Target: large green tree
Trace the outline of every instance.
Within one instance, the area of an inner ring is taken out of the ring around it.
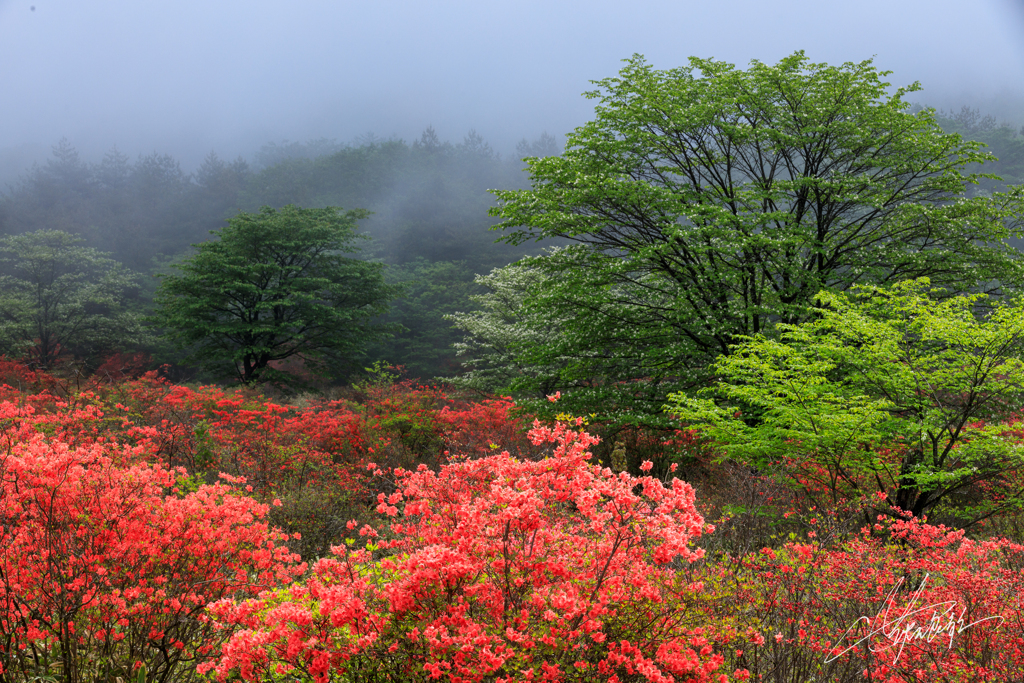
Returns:
[[[82,239],[60,230],[41,230],[3,238],[0,243],[0,353],[27,355],[33,364],[44,369],[50,368],[59,357],[71,355],[82,358],[140,343],[143,336],[139,316],[131,311],[128,305],[138,285],[136,276],[106,254],[84,246]]]
[[[795,484],[819,504],[883,492],[895,506],[919,516],[944,507],[961,524],[969,524],[992,514],[1024,505],[1024,454],[1019,444],[1019,412],[1024,396],[1024,302],[995,303],[983,294],[949,297],[922,280],[900,283],[890,288],[862,287],[846,293],[821,292],[815,318],[797,325],[782,325],[777,340],[758,335],[743,340],[713,366],[717,379],[702,399],[673,394],[669,409],[680,420],[709,436],[722,456],[760,467],[783,461]]]
[[[520,262],[547,275],[545,286],[526,299],[527,320],[547,317],[561,321],[561,333],[542,344],[517,348],[519,361],[543,367],[558,364],[562,389],[575,388],[559,406],[631,420],[657,414],[667,392],[697,386],[706,381],[709,364],[739,336],[771,331],[778,322],[795,323],[808,319],[814,295],[822,289],[845,290],[856,284],[885,284],[923,276],[956,290],[997,290],[1020,285],[1024,277],[1023,257],[1005,242],[1020,232],[1024,198],[1021,187],[988,196],[970,196],[964,189],[980,178],[964,170],[991,159],[978,144],[942,131],[930,109],[912,113],[903,97],[918,85],[893,90],[870,61],[833,66],[812,63],[800,51],[772,66],[754,61],[746,71],[716,60],[692,58],[686,67],[659,72],[635,55],[616,77],[603,80],[586,96],[598,100],[595,119],[569,134],[563,155],[528,159],[532,188],[495,192],[506,241],[552,238],[569,239],[571,246]],[[529,373],[511,389],[534,390]]]
[[[387,334],[391,328],[376,322],[397,291],[385,283],[381,264],[345,256],[356,251],[356,222],[369,214],[363,210],[344,211],[335,207],[312,209],[289,205],[277,210],[265,206],[257,213],[238,213],[223,230],[212,232],[218,238],[195,246],[196,253],[177,266],[179,274],[164,276],[156,298],[158,309],[154,319],[180,348],[189,350],[189,360],[218,373],[232,372],[244,384],[275,378],[274,362],[297,358],[330,371],[341,371],[373,340]]]

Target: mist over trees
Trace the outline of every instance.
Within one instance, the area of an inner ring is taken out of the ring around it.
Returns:
[[[958,111],[938,111],[937,121],[946,132],[959,134],[968,139],[984,143],[987,147],[987,151],[997,158],[983,165],[970,167],[971,172],[982,172],[999,176],[1001,180],[986,178],[980,179],[977,190],[989,192],[1001,190],[1007,185],[1014,185],[1024,183],[1024,125],[1007,121],[998,121],[994,116],[982,113],[979,109],[965,105]]]
[[[99,163],[90,164],[83,160],[69,140],[63,138],[53,148],[52,156],[42,165],[36,165],[6,191],[0,202],[0,232],[9,235],[43,229],[58,230],[80,236],[90,246],[109,253],[127,267],[140,272],[152,271],[155,259],[171,257],[187,249],[191,243],[208,240],[209,233],[240,208],[240,197],[251,174],[247,163],[241,159],[228,163],[211,153],[194,174],[186,174],[173,156],[155,152],[132,161],[115,148],[106,153]]]
[[[140,307],[151,300],[157,284],[154,276],[192,252],[192,245],[206,242],[240,211],[253,212],[264,206],[279,208],[289,204],[310,208],[334,206],[371,212],[358,228],[370,238],[362,247],[360,258],[386,263],[385,278],[405,293],[380,322],[404,330],[388,341],[376,343],[363,358],[405,365],[411,374],[425,378],[452,372],[457,366],[453,345],[461,336],[442,316],[476,308],[469,297],[481,291],[473,276],[507,264],[538,249],[510,247],[496,242],[487,213],[493,202],[488,189],[525,186],[522,157],[554,155],[561,151],[556,139],[546,133],[531,141],[521,140],[513,157],[499,155],[475,130],[456,143],[443,140],[429,125],[414,142],[366,137],[348,145],[325,139],[304,142],[267,143],[248,160],[225,160],[212,151],[191,174],[172,155],[156,152],[131,159],[114,147],[97,162],[85,161],[69,139],[57,141],[47,162],[35,165],[0,194],[0,235],[17,235],[46,229],[74,235],[87,247],[105,253],[128,269],[141,274]],[[181,360],[167,349],[151,348],[160,359]]]
[[[114,147],[97,160],[85,160],[71,141],[62,138],[54,145],[50,158],[25,172],[0,193],[0,237],[46,230],[64,231],[141,276],[133,304],[140,311],[150,304],[160,274],[192,252],[191,245],[206,242],[240,211],[253,212],[264,206],[338,207],[371,211],[358,228],[371,239],[363,245],[360,258],[384,262],[386,282],[403,290],[380,322],[404,330],[388,340],[375,342],[359,362],[381,360],[405,366],[413,377],[452,376],[481,361],[466,351],[457,358],[456,346],[465,343],[467,316],[487,316],[484,300],[477,298],[489,291],[485,275],[527,256],[539,256],[542,245],[528,243],[516,246],[495,242],[492,189],[521,190],[529,186],[522,159],[554,157],[562,152],[559,140],[546,133],[534,139],[520,141],[512,155],[500,155],[474,130],[455,143],[444,139],[429,125],[415,141],[366,136],[347,144],[328,139],[266,143],[248,158],[225,159],[212,151],[191,173],[171,154],[154,152],[132,159]],[[996,160],[965,166],[964,173],[1000,175],[1002,181],[983,176],[967,189],[967,196],[987,196],[1024,180],[1024,128],[965,105],[958,111],[936,111],[935,120],[945,131],[984,143]],[[151,344],[142,345],[159,360],[174,362],[183,360],[169,349]],[[544,387],[553,388],[558,382],[543,380]]]

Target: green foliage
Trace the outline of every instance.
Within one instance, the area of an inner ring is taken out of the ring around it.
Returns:
[[[338,208],[304,209],[289,205],[278,211],[266,206],[257,214],[239,213],[224,230],[214,233],[219,239],[194,246],[197,252],[177,267],[179,275],[164,276],[156,298],[159,308],[154,319],[180,348],[190,349],[189,359],[207,369],[233,374],[244,383],[275,379],[273,363],[292,358],[339,373],[361,353],[366,344],[390,332],[390,327],[374,322],[397,292],[383,282],[382,265],[342,256],[356,251],[355,222],[368,214],[362,210],[342,211]]]
[[[745,72],[723,62],[692,58],[688,66],[666,71],[653,70],[639,55],[628,60],[618,77],[598,81],[589,97],[598,100],[595,119],[568,135],[567,150],[562,156],[528,159],[532,189],[495,191],[500,206],[493,210],[510,243],[543,238],[564,238],[576,244],[519,263],[544,275],[546,287],[525,297],[523,320],[558,320],[559,332],[535,348],[524,344],[512,349],[517,361],[538,367],[559,366],[559,382],[571,410],[629,420],[654,418],[667,393],[697,387],[707,379],[707,368],[740,335],[769,334],[776,324],[806,321],[816,292],[923,277],[958,291],[1018,286],[1024,281],[1021,256],[1005,240],[1020,233],[1024,194],[1018,187],[988,196],[969,195],[965,189],[983,178],[964,169],[991,159],[978,144],[941,130],[931,109],[910,113],[904,98],[917,84],[891,91],[871,61],[833,66],[812,63],[799,51],[773,66],[754,61]]]
[[[457,364],[453,347],[461,336],[446,316],[472,306],[471,297],[481,289],[473,280],[473,273],[465,262],[438,261],[432,262],[420,258],[400,265],[389,266],[385,272],[388,282],[402,288],[402,293],[395,301],[383,320],[402,326],[404,331],[367,352],[373,357],[399,359],[407,374],[412,377],[429,378],[452,374]]]
[[[0,344],[5,354],[28,354],[33,364],[44,369],[51,367],[58,358],[69,353],[81,358],[139,343],[143,338],[139,317],[127,308],[128,295],[137,287],[136,276],[118,263],[97,250],[82,246],[83,240],[65,232],[54,230],[39,231],[0,239],[0,262],[4,273],[0,278]]]
[[[784,461],[799,484],[811,495],[828,494],[832,502],[882,492],[898,507],[920,516],[944,504],[968,523],[1000,510],[1024,504],[1024,456],[1006,420],[1016,414],[1024,400],[1024,302],[994,303],[982,294],[944,298],[923,279],[888,288],[861,286],[848,294],[821,292],[814,318],[800,325],[781,325],[778,340],[761,335],[746,338],[713,366],[718,379],[708,392],[714,399],[673,395],[667,410],[715,441],[723,456],[761,467]]]
[[[352,389],[358,392],[365,392],[381,390],[395,383],[400,377],[402,373],[396,368],[385,361],[381,360],[377,360],[369,367],[363,368],[366,378],[363,382],[351,382]]]

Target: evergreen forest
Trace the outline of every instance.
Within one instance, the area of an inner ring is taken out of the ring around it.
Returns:
[[[559,142],[546,133],[517,145],[515,156],[502,157],[472,130],[458,144],[442,141],[429,126],[418,140],[368,139],[345,145],[328,140],[264,145],[249,159],[224,160],[212,151],[196,171],[187,173],[173,156],[155,152],[132,160],[114,148],[95,161],[82,159],[71,141],[63,139],[54,144],[51,157],[28,170],[0,194],[0,235],[11,236],[43,230],[61,231],[80,238],[82,247],[92,248],[136,275],[125,303],[140,318],[151,308],[159,273],[171,272],[171,266],[190,252],[191,245],[205,242],[236,213],[292,204],[311,208],[333,206],[372,212],[357,227],[369,239],[360,245],[360,258],[384,263],[387,281],[403,288],[383,317],[402,331],[364,351],[359,368],[380,360],[403,366],[410,375],[426,379],[454,375],[459,367],[453,346],[462,336],[443,315],[474,309],[470,297],[481,292],[473,277],[512,262],[537,248],[516,248],[497,243],[487,213],[493,201],[488,189],[526,186],[521,157],[558,154]],[[116,345],[121,353],[145,352],[157,366],[181,360],[158,337],[135,337],[133,343]],[[95,368],[100,356],[83,347],[71,355]],[[198,369],[181,366],[178,378],[204,379]],[[9,340],[4,352],[14,353],[16,340]]]

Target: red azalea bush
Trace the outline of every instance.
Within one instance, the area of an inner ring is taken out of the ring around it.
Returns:
[[[970,540],[963,533],[890,514],[852,537],[835,534],[838,527],[818,513],[804,522],[824,534],[737,556],[702,558],[683,541],[698,537],[702,526],[689,486],[675,479],[669,489],[648,478],[636,479],[593,466],[584,452],[593,439],[563,426],[530,433],[536,443],[557,442],[552,458],[526,463],[503,455],[451,464],[440,471],[399,472],[394,493],[380,496],[379,512],[398,518],[368,552],[336,548],[336,557],[318,563],[307,583],[249,601],[225,601],[212,608],[219,621],[242,629],[225,647],[215,673],[263,681],[280,675],[309,680],[423,681],[602,680],[633,681],[752,680],[775,681],[1010,681],[1024,679],[1024,615],[1018,593],[1024,582],[1024,546],[1004,539]],[[671,509],[690,520],[674,547],[646,514],[665,510],[662,496],[671,491],[688,491]]]
[[[0,461],[0,671],[6,680],[55,679],[68,682],[123,679],[142,665],[150,681],[187,677],[190,666],[213,653],[225,633],[213,629],[205,613],[206,604],[224,597],[252,594],[289,581],[304,570],[264,520],[267,507],[224,484],[205,486],[183,496],[174,492],[175,474],[155,464],[119,466],[115,463],[139,459],[137,449],[97,444],[76,448],[37,434],[7,444]],[[6,419],[13,419],[17,410],[5,402]],[[16,416],[31,419],[31,410]]]
[[[526,440],[506,398],[477,402],[454,399],[439,387],[420,387],[409,381],[365,386],[358,396],[360,403],[350,400],[318,401],[302,406],[275,403],[249,390],[229,390],[213,386],[190,387],[174,385],[151,372],[134,379],[103,377],[85,382],[87,388],[74,392],[47,381],[46,373],[18,374],[16,363],[7,369],[20,380],[35,382],[36,394],[5,387],[7,399],[33,412],[32,429],[77,447],[114,440],[140,447],[133,452],[140,461],[159,462],[168,468],[184,467],[194,484],[214,482],[220,471],[245,478],[260,501],[282,500],[283,505],[270,511],[272,521],[292,534],[291,547],[310,559],[328,554],[330,545],[349,535],[344,523],[373,502],[376,489],[364,466],[369,458],[386,465],[413,468],[421,462],[436,468],[450,449],[479,454],[490,453],[500,445],[522,453]]]
[[[150,373],[136,380],[122,382],[82,396],[102,396],[103,410],[108,416],[115,408],[121,421],[118,430],[141,441],[145,440],[168,466],[184,466],[191,472],[228,470],[248,478],[254,486],[273,488],[282,476],[315,476],[329,470],[345,469],[354,477],[368,458],[393,466],[414,466],[422,462],[435,466],[444,460],[446,451],[485,455],[498,446],[518,452],[531,452],[521,422],[512,413],[515,404],[509,399],[466,400],[452,398],[442,387],[416,386],[411,380],[363,387],[354,400],[314,401],[303,407],[275,403],[251,392],[206,386],[194,389],[171,384]],[[316,459],[304,469],[296,461],[297,456]]]
[[[887,683],[1024,680],[1024,610],[1018,593],[1024,582],[1024,546],[1002,539],[971,541],[962,532],[895,517],[880,517],[877,523],[850,538],[822,542],[812,533],[809,542],[792,540],[776,548],[767,548],[739,557],[723,556],[680,570],[688,582],[700,582],[704,589],[692,605],[709,624],[735,624],[733,635],[722,649],[727,668],[748,670],[752,681],[883,681]]]
[[[669,439],[639,433],[618,435],[606,459],[620,466],[606,469],[588,455],[596,441],[575,421],[522,434],[511,400],[457,401],[440,388],[395,381],[364,385],[344,400],[283,405],[249,391],[174,386],[153,374],[108,376],[77,389],[0,359],[0,436],[0,659],[4,680],[57,679],[67,681],[188,680],[199,663],[221,679],[346,681],[774,681],[1024,681],[1024,620],[1017,588],[1024,584],[1024,546],[1005,539],[970,540],[964,533],[888,514],[857,534],[854,512],[888,509],[884,499],[848,502],[849,516],[827,514],[842,507],[816,472],[795,461],[782,461],[777,472],[733,471],[692,458],[682,464],[730,531],[708,536],[690,485],[649,475],[674,472],[673,454],[700,454],[707,445],[682,432]],[[322,557],[302,582],[289,583],[299,570],[284,541],[310,558]],[[787,477],[799,480],[798,491],[780,489]]]
[[[535,425],[529,436],[535,445],[552,444],[551,456],[537,461],[523,461],[504,453],[477,459],[456,460],[435,472],[421,466],[417,471],[395,470],[395,492],[380,496],[378,511],[394,518],[379,544],[359,550],[336,546],[334,556],[317,562],[307,582],[248,601],[224,600],[211,608],[221,624],[241,628],[225,646],[215,670],[221,681],[236,673],[246,680],[271,680],[280,675],[299,680],[474,681],[716,680],[724,658],[712,650],[713,625],[689,620],[685,604],[693,588],[679,584],[676,568],[701,557],[688,543],[705,530],[690,486],[675,478],[668,487],[653,478],[613,472],[588,461],[594,437],[561,423],[553,429]],[[378,532],[366,524],[360,532],[375,538]]]
[[[397,374],[384,374],[385,381],[370,382],[360,386],[357,397],[361,411],[365,418],[366,432],[375,436],[373,447],[376,461],[387,466],[407,466],[425,462],[435,466],[445,461],[448,451],[480,456],[490,454],[497,449],[506,450],[518,457],[531,457],[537,453],[525,435],[528,424],[514,414],[515,405],[511,398],[501,397],[470,400],[453,398],[443,387],[435,385],[421,385],[410,379],[397,380]]]
[[[284,504],[270,513],[274,523],[302,537],[291,545],[309,559],[326,556],[332,543],[338,543],[349,534],[344,523],[372,503],[375,487],[363,465],[371,459],[387,466],[413,468],[424,462],[434,468],[444,461],[449,449],[482,454],[501,444],[522,450],[523,435],[517,420],[510,415],[512,401],[499,399],[476,403],[451,398],[441,388],[416,386],[410,381],[364,387],[357,403],[350,400],[318,401],[303,407],[278,404],[242,391],[229,392],[216,387],[185,388],[173,386],[152,376],[118,386],[127,434],[151,445],[151,450],[170,465],[181,465],[199,476],[222,470],[245,477],[261,500],[280,499]]]
[[[5,356],[0,356],[0,391],[5,395],[9,393],[14,395],[31,390],[39,389],[40,379],[46,373],[39,373],[32,370],[25,364],[16,360],[9,359]]]

